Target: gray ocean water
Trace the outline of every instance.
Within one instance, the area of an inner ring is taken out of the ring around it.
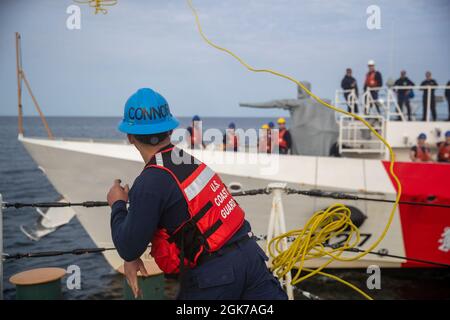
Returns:
[[[59,195],[22,146],[17,140],[17,117],[0,117],[0,192],[7,202],[33,202],[54,201]],[[4,262],[4,299],[15,299],[15,290],[8,280],[15,273],[33,268],[52,266],[66,268],[74,263],[82,269],[81,290],[69,290],[63,285],[63,294],[65,299],[122,299],[123,278],[112,270],[100,253],[79,256],[70,255],[45,258],[24,259]],[[375,299],[450,299],[450,273],[448,269],[394,270],[382,269],[381,290],[367,290],[366,283],[368,275],[365,270],[333,270],[330,272],[338,275],[369,292]],[[20,226],[35,220],[38,216],[34,208],[24,208],[19,210],[13,209],[5,209],[3,220],[4,251],[8,253],[62,250],[94,247],[93,243],[76,218],[66,225],[37,242],[28,239],[20,230]],[[49,117],[48,122],[56,137],[63,137],[120,139],[125,137],[116,130],[119,118],[67,117]],[[302,283],[301,288],[319,296],[324,299],[360,299],[359,295],[335,281],[318,276]],[[258,128],[262,123],[276,120],[269,118],[203,118],[204,127],[225,128],[230,121],[234,121],[239,128]],[[45,132],[38,117],[27,117],[24,124],[26,136],[45,136]],[[182,126],[187,126],[189,119],[181,118]],[[89,200],[105,200],[103,199],[85,199]],[[299,294],[296,298],[303,298]]]

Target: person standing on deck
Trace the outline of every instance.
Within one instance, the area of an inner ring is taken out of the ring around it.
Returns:
[[[232,122],[228,125],[228,128],[223,136],[223,150],[226,151],[232,151],[237,152],[238,150],[239,144],[239,140],[235,130],[236,128],[235,124],[236,123]]]
[[[273,121],[271,121],[267,123],[269,128],[268,133],[268,147],[269,153],[273,153],[278,151],[278,139],[276,138],[274,128],[275,130],[275,125]]]
[[[430,104],[429,107],[431,111],[433,121],[436,121],[437,117],[436,110],[435,89],[422,89],[423,93],[423,121],[427,121],[428,104],[428,100]],[[426,79],[421,83],[421,86],[438,86],[438,84],[433,78],[432,80],[432,75],[430,71],[427,71],[425,75]],[[430,95],[430,97],[427,96]]]
[[[267,123],[262,125],[260,131],[259,129],[258,144],[258,152],[261,153],[272,153],[271,129]]]
[[[286,127],[286,122],[285,118],[281,117],[277,120],[278,127],[279,125],[278,139],[279,153],[282,154],[288,154],[291,152],[292,144],[292,140],[291,135],[289,131]]]
[[[412,89],[396,89],[397,93],[397,101],[400,109],[403,113],[403,105],[405,105],[407,111],[408,121],[412,120],[411,114],[410,97],[413,93]],[[406,71],[402,69],[400,76],[400,78],[395,81],[394,86],[412,86],[416,85],[406,76]]]
[[[416,162],[428,162],[432,161],[431,152],[429,147],[427,143],[426,142],[427,137],[426,134],[422,133],[418,136],[417,141],[417,145],[413,146],[410,151],[410,157],[411,161]]]
[[[445,134],[445,140],[441,142],[437,143],[438,151],[438,156],[437,158],[438,162],[450,163],[450,131],[447,131]]]
[[[353,91],[355,102],[353,106],[353,112],[355,113],[359,113],[357,100],[358,96],[358,88],[356,79],[352,76],[352,69],[347,67],[346,72],[346,73],[344,77],[341,82],[341,88],[348,92],[344,92],[344,97],[347,103],[348,107],[348,112],[352,112],[351,107],[351,101],[349,101],[349,97],[352,92],[350,91]]]
[[[189,141],[191,150],[192,149],[204,149],[205,145],[203,140],[203,136],[202,123],[201,119],[198,115],[194,115],[192,119],[192,125],[187,128],[188,135],[187,136],[187,141]]]
[[[365,93],[368,89],[372,89],[368,91],[370,91],[370,95],[377,110],[378,114],[381,114],[380,105],[378,101],[378,90],[377,90],[373,88],[378,88],[382,86],[382,76],[380,72],[375,70],[375,61],[373,60],[369,60],[368,63],[369,72],[366,75],[366,77],[364,85],[364,89]]]
[[[251,232],[251,227],[238,203],[229,192],[219,176],[212,169],[189,154],[171,144],[171,133],[180,123],[171,113],[167,101],[158,93],[147,87],[139,90],[128,99],[125,105],[123,119],[119,127],[120,131],[126,133],[129,141],[140,153],[145,163],[144,169],[134,182],[131,189],[121,185],[121,181],[117,179],[107,194],[107,201],[111,208],[111,229],[113,242],[120,256],[125,260],[124,271],[128,284],[137,298],[140,294],[137,278],[138,270],[145,276],[148,274],[140,257],[152,243],[150,254],[168,279],[176,279],[179,284],[178,299],[245,299],[264,300],[287,299],[287,295],[282,289],[280,284],[266,266],[267,257],[255,240]],[[141,114],[156,115],[137,119],[134,115],[138,110]]]

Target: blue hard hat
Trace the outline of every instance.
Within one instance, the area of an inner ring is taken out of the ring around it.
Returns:
[[[175,129],[179,125],[179,121],[171,114],[168,103],[164,97],[155,91],[149,88],[141,88],[128,99],[125,105],[123,119],[118,128],[122,132],[130,134],[139,134],[137,135],[153,134],[165,132]]]
[[[272,121],[268,123],[269,128],[272,128],[270,129],[274,128],[275,124],[274,126],[274,121],[273,123]]]
[[[200,121],[201,120],[199,116],[198,115],[194,115],[192,119],[192,121]]]
[[[445,136],[446,137],[450,137],[450,130],[448,131],[446,131]]]
[[[229,123],[228,128],[233,129],[237,128],[236,127],[234,122],[230,122],[232,123]]]
[[[418,137],[418,139],[423,139],[423,140],[427,139],[427,137],[425,133],[420,133]]]

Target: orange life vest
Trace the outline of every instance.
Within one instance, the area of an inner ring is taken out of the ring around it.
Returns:
[[[442,142],[439,146],[438,159],[439,161],[450,162],[450,144],[446,143],[447,142]]]
[[[375,75],[376,75],[376,72],[374,70],[373,72],[369,72],[366,77],[366,82],[365,84],[369,87],[377,87],[377,83]]]
[[[258,144],[258,151],[262,153],[272,153],[272,143],[271,130],[263,130],[262,132],[262,136],[261,133],[259,139]]]
[[[418,144],[416,147],[416,158],[417,158],[422,161],[429,161],[431,160],[431,156],[429,152],[424,152],[422,148]],[[426,149],[427,149],[427,147],[423,147]]]
[[[284,137],[287,131],[287,129],[282,129],[280,130],[279,131],[279,135],[278,144],[280,148],[288,149],[288,145],[287,142]]]
[[[229,192],[219,176],[210,168],[179,148],[171,147],[156,154],[149,162],[145,169],[154,168],[167,171],[175,180],[187,203],[190,219],[182,224],[171,234],[165,228],[158,228],[152,240],[151,253],[160,269],[167,274],[175,274],[180,272],[180,267],[194,268],[199,258],[202,253],[212,253],[218,250],[237,232],[244,222],[244,212]],[[183,267],[179,262],[184,261]]]

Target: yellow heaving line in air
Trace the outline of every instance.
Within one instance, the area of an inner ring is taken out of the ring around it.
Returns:
[[[108,10],[102,6],[113,6],[117,4],[117,0],[74,0],[74,2],[81,4],[89,4],[89,6],[95,8],[95,14],[99,13],[100,12],[104,14],[108,14]]]
[[[298,80],[288,75],[269,69],[260,69],[254,68],[233,52],[210,41],[204,33],[196,10],[193,5],[191,0],[186,0],[194,16],[198,31],[204,41],[209,45],[232,56],[242,65],[250,71],[255,72],[268,73],[288,80],[300,87],[312,98],[327,108],[352,117],[362,122],[386,147],[389,151],[390,160],[389,171],[394,179],[398,191],[387,222],[379,238],[366,250],[350,258],[341,257],[342,253],[347,249],[355,247],[359,242],[359,230],[352,222],[350,218],[350,209],[344,205],[339,203],[331,205],[328,209],[316,212],[307,222],[303,228],[293,230],[272,239],[269,244],[269,253],[272,259],[272,268],[280,278],[285,275],[293,269],[297,269],[296,273],[292,280],[293,285],[313,276],[319,274],[332,278],[352,288],[368,299],[373,299],[364,292],[350,283],[338,277],[321,271],[332,262],[336,260],[343,261],[353,261],[361,258],[377,247],[387,234],[392,222],[401,196],[402,188],[400,181],[394,171],[395,155],[391,146],[367,121],[358,115],[340,109],[326,102],[309,90]],[[340,248],[325,248],[323,244],[326,240],[350,229],[346,242]],[[305,260],[328,256],[329,260],[315,270],[303,267]],[[296,238],[288,249],[283,251],[282,240],[288,237]],[[302,276],[302,272],[306,270],[307,274]]]

